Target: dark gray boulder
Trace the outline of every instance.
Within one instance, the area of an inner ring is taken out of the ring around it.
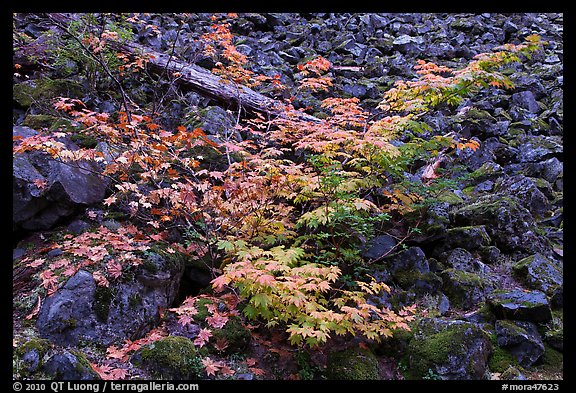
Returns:
[[[410,376],[415,379],[421,379],[431,371],[440,378],[444,380],[475,380],[486,379],[488,374],[488,362],[493,350],[489,336],[476,324],[462,321],[448,320],[436,318],[423,318],[414,330],[414,337],[410,342],[406,353],[409,363]]]
[[[101,379],[97,373],[93,370],[85,356],[81,353],[77,351],[67,350],[61,350],[50,357],[43,366],[43,371],[57,380],[97,380]]]
[[[535,324],[525,321],[519,321],[497,320],[495,326],[498,346],[509,350],[512,355],[515,356],[521,366],[525,367],[529,367],[535,364],[544,353],[544,345]]]
[[[537,252],[550,253],[550,246],[547,239],[538,235],[534,219],[529,211],[515,197],[497,194],[482,196],[466,205],[458,207],[450,213],[450,219],[453,226],[484,225],[488,234],[498,248],[503,252],[512,252],[516,251],[528,254],[532,254]]]
[[[521,260],[514,264],[512,268],[514,276],[521,280],[528,288],[539,290],[546,293],[551,296],[556,289],[563,286],[563,267],[561,263],[537,253]]]
[[[104,199],[109,181],[100,175],[102,169],[94,162],[80,161],[65,163],[53,159],[46,153],[34,151],[14,155],[13,163],[13,229],[36,230],[49,229],[63,218],[71,215],[79,208],[100,202]],[[14,127],[12,135],[26,137],[36,135],[37,132],[26,127]],[[58,139],[72,150],[76,150],[77,146],[66,137]],[[39,187],[37,181],[44,182],[45,187]]]
[[[457,308],[464,310],[469,310],[477,306],[485,300],[485,294],[487,285],[484,279],[478,274],[457,269],[452,268],[444,270],[439,274],[442,279],[442,292],[450,299],[450,304]]]
[[[533,180],[523,175],[516,175],[503,178],[496,185],[494,192],[515,197],[533,214],[537,215],[541,215],[550,209],[550,205],[548,199],[540,189],[536,185]]]
[[[151,254],[135,273],[133,279],[117,283],[111,282],[109,287],[98,287],[91,273],[84,270],[78,271],[63,287],[45,300],[39,313],[36,326],[41,336],[61,345],[75,345],[80,341],[87,341],[106,346],[131,338],[140,338],[156,325],[160,318],[159,309],[169,307],[176,297],[183,272],[183,266],[167,260],[156,254]]]
[[[376,237],[369,243],[364,251],[363,250],[362,256],[367,259],[377,259],[382,257],[394,249],[398,243],[396,239],[391,236],[387,235],[381,235]]]
[[[489,294],[487,301],[493,313],[500,319],[508,319],[528,321],[539,323],[540,322],[547,322],[553,319],[549,302],[545,294],[540,291],[533,291],[527,292],[523,290],[496,290]]]

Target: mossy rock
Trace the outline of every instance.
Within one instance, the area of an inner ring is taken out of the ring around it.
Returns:
[[[558,329],[545,332],[544,337],[545,342],[553,348],[558,351],[562,352],[563,350],[563,328],[558,328]]]
[[[442,278],[443,282],[442,290],[450,300],[451,305],[464,310],[470,309],[478,305],[485,299],[484,292],[484,280],[474,273],[467,272],[457,269],[450,268],[443,271],[439,274]]]
[[[358,347],[354,347],[342,351],[332,352],[328,354],[326,373],[326,377],[330,380],[379,380],[380,376],[378,366],[378,361],[376,357],[371,351]]]
[[[551,296],[557,288],[563,286],[563,270],[560,265],[538,253],[520,260],[512,266],[513,275],[518,279],[524,282],[529,288],[543,291]]]
[[[50,99],[60,96],[74,98],[80,98],[83,94],[83,87],[78,83],[68,79],[51,79],[47,78],[31,82],[25,82],[13,85],[13,100],[17,102],[19,106],[26,108],[31,106],[37,102],[50,107]]]
[[[552,314],[548,300],[545,294],[540,291],[531,291],[527,292],[523,290],[494,290],[487,296],[487,302],[495,316],[500,319],[509,319],[529,321],[537,323],[550,321],[552,318]]]
[[[469,226],[452,228],[447,231],[446,238],[446,243],[452,248],[463,248],[467,250],[474,250],[484,246],[488,246],[491,242],[491,238],[488,234],[484,225],[477,226]]]
[[[132,356],[131,360],[134,364],[147,370],[154,377],[162,379],[175,379],[186,380],[203,378],[203,369],[199,355],[194,345],[190,339],[183,337],[175,336],[167,337],[146,345],[141,348]]]
[[[517,367],[511,366],[506,369],[506,370],[502,372],[499,378],[501,380],[525,380],[527,379],[521,372]]]
[[[442,379],[474,380],[483,379],[486,374],[488,364],[488,360],[492,353],[493,349],[489,336],[479,327],[475,324],[461,321],[447,321],[439,319],[423,319],[419,325],[415,336],[410,342],[407,353],[409,364],[409,368],[404,376],[408,379],[421,379],[430,374],[430,371]]]
[[[83,353],[77,350],[64,350],[64,351],[56,353],[47,360],[43,367],[43,371],[50,376],[50,379],[65,380],[97,380],[101,379],[100,377],[92,368],[89,361]]]
[[[495,345],[493,345],[494,351],[492,355],[489,360],[488,364],[491,371],[494,372],[502,373],[511,367],[519,367],[518,362],[516,358],[508,351]]]
[[[52,343],[48,340],[39,338],[33,338],[28,341],[14,350],[13,355],[14,360],[13,364],[18,364],[19,366],[14,371],[14,375],[17,374],[22,377],[30,376],[30,374],[37,372],[43,365],[45,361],[45,357],[47,354],[53,347]]]
[[[23,126],[26,126],[36,130],[43,129],[43,128],[47,129],[51,127],[52,125],[58,118],[54,116],[41,114],[35,114],[37,115],[28,114],[22,123]]]
[[[442,287],[442,279],[434,273],[430,272],[423,273],[417,270],[407,270],[405,271],[398,271],[393,276],[400,286],[402,288],[406,290],[410,289],[411,290],[418,294],[431,293],[435,293]]]

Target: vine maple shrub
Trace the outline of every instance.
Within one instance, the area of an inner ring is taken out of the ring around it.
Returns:
[[[268,121],[258,117],[237,122],[235,130],[248,136],[242,141],[234,140],[231,133],[220,139],[208,137],[201,128],[189,129],[183,125],[171,131],[153,121],[152,114],[120,112],[114,116],[89,110],[79,99],[59,98],[54,107],[86,127],[82,132],[104,142],[94,148],[68,149],[60,139],[65,133],[40,134],[16,141],[14,155],[38,149],[71,166],[80,160],[95,160],[103,165],[102,175],[113,180],[112,191],[103,204],[125,212],[142,227],[138,235],[140,251],[153,242],[166,244],[166,251],[205,261],[215,274],[211,285],[216,295],[238,297],[232,308],[240,310],[247,318],[265,321],[267,326],[285,328],[291,344],[314,346],[326,343],[333,335],[353,334],[377,341],[399,329],[408,330],[416,307],[393,310],[373,302],[381,293],[391,291],[387,285],[357,272],[364,263],[359,253],[362,245],[392,217],[391,213],[405,213],[422,196],[406,192],[395,184],[415,156],[435,159],[443,147],[450,146],[457,149],[478,148],[478,141],[438,135],[427,141],[415,138],[399,147],[392,142],[402,134],[431,128],[419,119],[439,105],[453,106],[482,88],[513,88],[511,80],[497,70],[502,66],[528,56],[543,44],[537,36],[528,36],[526,44],[508,45],[477,56],[464,68],[456,70],[420,60],[415,67],[419,79],[397,82],[383,97],[377,118],[361,107],[358,99],[329,97],[321,102],[327,118],[311,123],[297,117],[288,101],[285,116]],[[44,265],[46,261],[31,261],[36,266],[48,266],[39,275],[49,295],[59,288],[58,275],[70,276],[77,268],[96,263],[93,275],[100,286],[119,278],[131,259],[110,257],[111,250],[99,242],[132,244],[135,233],[101,231],[80,235],[60,245],[78,261]],[[215,25],[212,32],[203,36],[209,55],[224,57],[214,71],[226,76],[226,83],[279,82],[278,78],[257,78],[243,67],[248,59],[236,51],[226,25]],[[326,93],[333,86],[328,73],[332,65],[322,57],[297,66],[302,89]],[[201,347],[211,341],[211,329],[226,326],[229,315],[212,313],[194,343]],[[188,298],[181,306],[170,309],[183,325],[190,324],[197,313],[195,298]],[[202,363],[213,373],[227,368],[207,357]],[[427,168],[425,181],[433,182],[440,177],[435,164]],[[178,229],[184,238],[179,242],[168,242],[168,231]],[[93,242],[90,252],[80,246],[88,241]],[[115,356],[125,356],[127,350],[116,349]]]

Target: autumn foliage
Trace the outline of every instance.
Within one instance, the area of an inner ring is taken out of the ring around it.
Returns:
[[[104,229],[67,238],[58,245],[64,253],[57,261],[38,259],[27,262],[40,270],[38,277],[49,295],[55,292],[64,278],[72,276],[78,269],[90,266],[97,285],[106,286],[141,261],[140,254],[154,244],[164,244],[167,252],[207,261],[213,272],[213,300],[227,305],[222,309],[212,308],[194,343],[198,348],[213,342],[211,330],[224,327],[232,314],[264,322],[267,327],[284,329],[291,344],[314,347],[325,343],[335,335],[360,335],[370,340],[381,340],[400,328],[406,331],[415,311],[413,307],[391,310],[372,301],[391,288],[355,269],[364,264],[358,249],[395,214],[409,211],[420,195],[407,193],[394,185],[395,175],[405,170],[402,159],[411,153],[392,142],[402,133],[421,129],[420,117],[440,104],[456,105],[467,95],[485,87],[510,88],[512,83],[497,68],[537,49],[540,41],[533,35],[526,44],[502,47],[493,52],[476,56],[468,66],[457,70],[420,60],[416,65],[417,80],[397,82],[384,96],[376,116],[361,107],[357,98],[328,97],[321,102],[327,118],[312,123],[288,115],[270,120],[256,118],[239,121],[235,129],[248,136],[243,140],[217,140],[206,135],[202,129],[180,126],[171,130],[153,121],[154,115],[133,110],[112,115],[89,110],[80,100],[63,97],[54,102],[54,108],[84,126],[83,133],[103,142],[94,148],[68,149],[61,139],[65,133],[44,133],[14,142],[14,155],[38,149],[69,165],[85,159],[101,163],[102,175],[113,181],[104,205],[126,213],[135,224],[125,224],[115,232]],[[217,61],[213,72],[226,77],[228,82],[253,86],[257,82],[279,83],[277,78],[258,77],[246,69],[247,58],[236,50],[226,24],[216,24],[202,38],[206,53]],[[296,66],[301,89],[327,92],[332,86],[329,61],[320,57]],[[433,163],[439,149],[448,145],[455,149],[478,148],[478,141],[452,137],[432,139],[425,152],[432,160],[425,179],[429,183],[441,177]],[[109,357],[122,359],[145,343],[163,336],[161,327],[146,338],[109,348]],[[192,297],[166,312],[175,314],[182,325],[193,323],[199,297]],[[203,362],[209,375],[228,371],[225,365],[206,357]],[[100,51],[105,41],[92,39],[85,43],[94,51]],[[180,243],[168,240],[171,230],[178,230],[184,238]],[[124,58],[124,71],[144,66]],[[107,367],[95,366],[103,376],[110,377]]]

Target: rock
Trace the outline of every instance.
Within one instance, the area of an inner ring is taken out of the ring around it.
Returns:
[[[414,337],[410,342],[406,353],[409,363],[409,379],[421,379],[430,372],[429,370],[443,380],[475,380],[486,379],[488,368],[488,360],[492,352],[492,346],[489,336],[475,324],[462,321],[446,320],[435,318],[423,318],[414,331]]]
[[[496,290],[489,294],[487,301],[493,313],[500,319],[508,319],[528,321],[537,323],[551,321],[552,315],[549,302],[544,293],[540,291],[533,291],[527,292],[520,290],[512,290],[508,291],[502,290]]]
[[[13,251],[13,261],[14,261],[20,258],[26,254],[26,250],[22,248],[14,248]]]
[[[528,379],[515,367],[513,366],[510,366],[510,367],[500,374],[499,380],[526,380]]]
[[[430,271],[428,261],[422,249],[418,247],[411,247],[406,250],[390,256],[386,258],[385,263],[390,272],[394,274],[400,271],[417,271],[421,273],[427,273]]]
[[[536,327],[533,323],[524,321],[512,321],[501,320],[496,321],[495,328],[497,336],[497,342],[499,346],[508,349],[516,358],[521,366],[526,367],[532,366],[544,354],[544,345]]]
[[[201,127],[205,133],[212,135],[224,135],[232,131],[235,124],[235,120],[232,115],[222,108],[218,106],[212,106],[205,109],[205,112],[203,116],[202,123]]]
[[[108,181],[98,175],[101,171],[96,162],[78,161],[72,164],[64,164],[50,158],[47,153],[37,152],[27,152],[15,156],[13,162],[13,229],[35,230],[48,229],[64,218],[75,212],[78,208],[97,203],[104,199],[107,187]],[[12,135],[26,137],[37,133],[33,130],[22,127],[14,127]],[[60,142],[64,143],[71,150],[77,149],[76,145],[67,138],[60,138]],[[40,189],[34,181],[44,181],[47,185]]]
[[[20,372],[21,375],[28,375],[37,372],[44,365],[45,357],[52,348],[52,344],[47,340],[34,338],[15,348],[14,353],[16,357],[21,359],[24,373]]]
[[[559,329],[547,331],[544,335],[544,341],[549,345],[556,350],[560,352],[563,352],[563,330],[564,329],[560,328]]]
[[[531,179],[523,175],[514,175],[516,176],[506,177],[496,184],[495,191],[496,193],[500,193],[514,197],[520,201],[522,205],[529,209],[530,212],[537,215],[542,215],[551,208],[547,198]]]
[[[328,354],[326,370],[326,375],[329,380],[380,380],[378,365],[378,361],[375,355],[368,350],[358,347],[353,347],[342,351],[335,351]]]
[[[64,350],[53,355],[46,361],[43,367],[43,371],[57,380],[97,380],[101,379],[97,373],[93,370],[88,361],[83,354],[75,350]]]
[[[423,273],[417,270],[402,270],[396,272],[393,276],[394,279],[402,289],[410,290],[418,294],[433,294],[438,292],[442,285],[442,279],[434,273],[430,272]]]
[[[557,157],[553,157],[549,159],[541,162],[541,171],[539,175],[544,179],[553,184],[563,172],[563,164]]]
[[[514,276],[521,280],[530,288],[542,291],[549,295],[553,294],[555,289],[563,286],[563,271],[562,264],[537,253],[521,260],[512,266]]]
[[[479,253],[484,263],[490,264],[494,264],[498,261],[501,254],[500,250],[497,247],[493,246],[490,246],[486,247],[482,247],[479,249]]]
[[[526,90],[512,94],[512,103],[525,110],[530,113],[537,114],[541,112],[542,110],[538,104],[531,90]]]
[[[180,380],[193,380],[202,378],[204,368],[201,362],[201,358],[191,340],[187,338],[174,336],[164,338],[146,345],[137,350],[131,358],[131,362],[147,370],[153,377],[161,379]]]
[[[456,269],[445,269],[440,274],[443,283],[442,290],[450,301],[451,305],[463,310],[468,310],[479,305],[485,299],[484,288],[486,284],[482,278],[476,274]]]
[[[370,242],[365,251],[363,251],[362,256],[367,259],[371,259],[371,260],[380,258],[388,253],[396,247],[397,243],[396,239],[391,236],[387,235],[381,235],[376,237]]]
[[[549,252],[549,245],[546,239],[537,235],[534,220],[529,211],[514,198],[501,195],[484,195],[464,206],[457,208],[450,213],[450,220],[454,226],[484,225],[488,234],[498,248],[504,252],[512,252],[517,251],[532,254],[536,252]]]
[[[555,156],[560,157],[563,152],[562,140],[554,136],[525,136],[523,137],[518,137],[516,142],[518,146],[518,159],[520,163],[538,162],[546,160]]]
[[[166,260],[158,255],[151,253],[141,266],[136,271],[132,280],[116,283],[111,283],[109,287],[97,287],[91,273],[84,270],[79,271],[61,288],[54,294],[46,299],[41,308],[36,324],[41,336],[61,345],[76,345],[80,340],[96,343],[105,346],[131,338],[142,337],[159,322],[159,308],[168,308],[176,298],[183,268],[178,262]]]
[[[65,285],[54,294],[45,299],[41,308],[36,325],[42,337],[49,338],[51,341],[68,345],[77,343],[80,338],[94,340],[96,335],[95,328],[95,323],[92,316],[92,305],[96,290],[96,284],[91,273],[80,269],[76,274],[69,279]]]
[[[459,227],[448,229],[444,240],[442,243],[443,248],[449,249],[452,248],[460,248],[472,251],[485,246],[490,246],[491,240],[484,225],[476,226]]]

